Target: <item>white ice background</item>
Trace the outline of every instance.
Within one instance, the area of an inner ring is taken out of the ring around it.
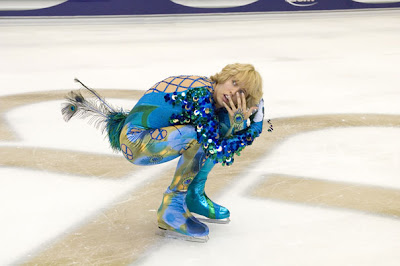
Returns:
[[[400,57],[400,10],[386,11],[205,16],[181,17],[38,19],[0,19],[0,95],[79,88],[73,80],[76,76],[93,88],[130,89],[146,90],[159,80],[172,75],[185,74],[212,75],[229,62],[253,63],[264,78],[264,89],[267,118],[347,113],[400,115],[399,67]],[[161,244],[140,260],[139,265],[222,265],[383,265],[399,265],[400,229],[398,220],[359,212],[315,207],[251,198],[245,191],[260,180],[260,176],[273,173],[394,188],[400,188],[400,152],[399,128],[383,127],[360,127],[331,129],[299,134],[278,145],[272,153],[255,163],[256,167],[229,187],[216,199],[229,207],[232,213],[232,223],[226,226],[211,225],[210,241],[204,245],[175,241]],[[0,265],[13,264],[35,251],[43,244],[82,223],[126,193],[140,186],[146,179],[156,176],[163,168],[146,168],[136,175],[117,180],[107,180],[3,167],[0,171],[0,210],[3,218],[0,222]],[[0,141],[0,146],[23,146],[64,149],[112,155],[103,136],[84,122],[64,123],[59,113],[59,100],[18,107],[5,115],[21,140],[17,142]],[[114,102],[129,108],[135,102],[115,98]]]

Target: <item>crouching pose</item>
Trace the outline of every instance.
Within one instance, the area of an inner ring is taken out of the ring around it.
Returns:
[[[150,165],[162,163],[179,158],[172,182],[165,192],[157,214],[159,227],[164,234],[183,238],[194,241],[207,241],[209,232],[208,226],[198,220],[225,223],[229,222],[229,210],[209,199],[205,192],[205,184],[209,173],[215,164],[230,165],[234,162],[234,154],[238,154],[245,146],[250,145],[262,130],[263,116],[262,83],[260,75],[251,64],[231,64],[223,68],[221,72],[209,78],[198,76],[178,76],[170,77],[157,83],[147,91],[129,113],[114,109],[94,91],[86,87],[95,97],[97,104],[89,99],[85,99],[79,92],[72,92],[67,96],[68,102],[62,110],[66,122],[74,115],[94,115],[99,117],[98,122],[104,124],[112,148],[121,152],[129,162],[139,165]],[[192,213],[199,215],[199,219],[195,218]]]

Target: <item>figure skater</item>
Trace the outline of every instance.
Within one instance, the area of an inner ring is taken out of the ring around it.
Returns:
[[[249,64],[235,64],[225,65],[222,71],[210,77],[184,75],[169,77],[157,83],[146,91],[129,113],[122,110],[117,110],[106,102],[97,92],[80,83],[93,94],[94,100],[84,98],[80,92],[70,92],[67,97],[68,103],[63,107],[62,112],[66,121],[75,115],[83,117],[93,116],[98,125],[103,125],[113,149],[121,152],[128,161],[137,165],[155,165],[179,158],[175,174],[170,185],[166,190],[157,213],[159,227],[165,236],[179,237],[187,240],[204,242],[208,240],[209,228],[191,213],[199,214],[202,221],[222,223],[229,222],[230,213],[228,209],[210,200],[205,191],[205,184],[209,173],[215,164],[230,165],[234,162],[234,154],[240,155],[240,151],[248,145],[252,144],[262,131],[264,113],[262,95],[262,82],[260,74]],[[268,131],[272,131],[271,124]]]

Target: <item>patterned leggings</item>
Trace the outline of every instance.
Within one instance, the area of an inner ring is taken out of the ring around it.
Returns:
[[[194,127],[189,125],[182,125],[172,126],[154,129],[144,129],[129,123],[126,124],[121,133],[120,140],[122,152],[127,160],[134,164],[141,165],[150,165],[163,163],[174,159],[180,156],[175,174],[169,189],[173,191],[186,191],[189,185],[205,163],[206,159],[205,154],[201,146],[196,139],[196,132]]]

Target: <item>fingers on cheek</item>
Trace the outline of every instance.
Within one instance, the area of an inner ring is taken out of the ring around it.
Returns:
[[[237,102],[237,99],[234,95],[234,97],[232,97],[232,101],[236,106]]]

